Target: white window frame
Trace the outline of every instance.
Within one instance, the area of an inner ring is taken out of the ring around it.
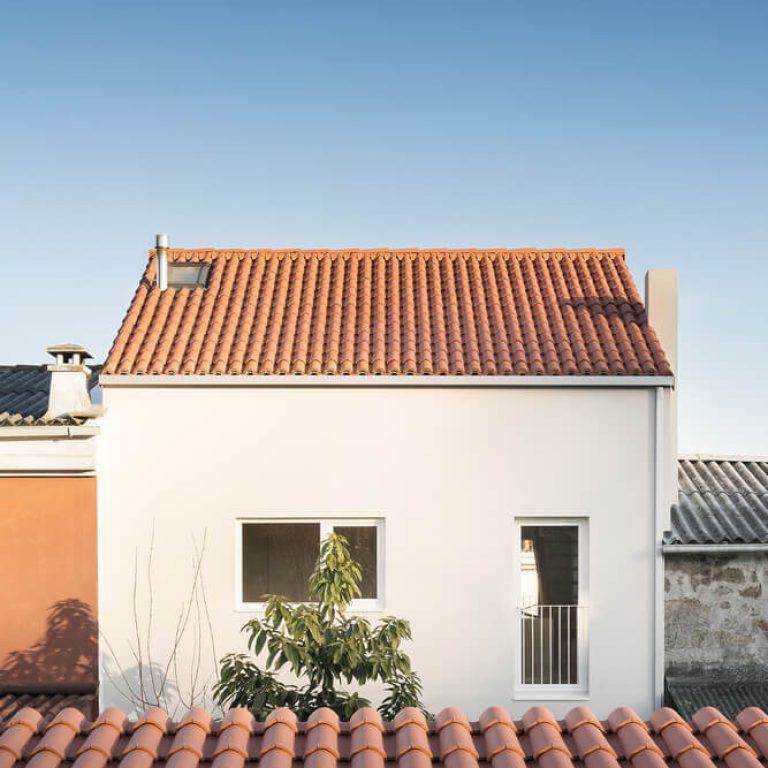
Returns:
[[[320,525],[320,542],[324,541],[333,531],[335,527],[354,526],[376,528],[376,550],[377,566],[376,570],[377,598],[355,599],[350,603],[350,610],[354,612],[379,612],[384,610],[384,552],[384,518],[309,517],[243,517],[236,519],[235,534],[235,608],[237,612],[263,613],[266,604],[262,601],[256,602],[248,602],[243,600],[243,526],[247,524],[292,524],[299,523]]]
[[[584,700],[589,698],[589,547],[589,520],[586,516],[560,517],[537,516],[514,518],[513,576],[514,618],[513,624],[514,664],[514,682],[513,699],[518,700]],[[578,598],[577,605],[583,606],[583,620],[580,624],[577,639],[577,684],[523,684],[521,623],[519,613],[522,601],[521,586],[521,558],[520,553],[522,526],[578,526]]]

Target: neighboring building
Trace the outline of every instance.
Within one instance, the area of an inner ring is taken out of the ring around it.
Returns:
[[[661,699],[663,684],[662,536],[676,492],[673,375],[676,353],[676,274],[669,269],[650,272],[646,284],[647,314],[621,251],[257,251],[165,250],[153,253],[100,377],[105,408],[99,447],[99,611],[102,634],[102,703],[133,707],[153,698],[174,703],[204,699],[223,653],[246,649],[240,627],[261,609],[261,594],[276,591],[300,600],[322,536],[335,529],[346,534],[363,566],[363,596],[353,607],[373,619],[391,613],[411,620],[415,641],[409,650],[423,679],[427,707],[457,704],[477,715],[489,700],[523,710],[535,700],[562,714],[579,702],[603,710],[627,703],[646,716]]]
[[[672,509],[671,530],[665,537],[666,659],[668,696],[684,711],[696,708],[703,701],[719,706],[731,716],[746,701],[768,708],[768,514],[768,459],[714,456],[682,457],[679,463],[679,503]]]
[[[90,394],[96,387],[100,367],[86,368],[87,350],[73,345],[61,345],[48,350],[57,360],[52,366],[0,365],[0,562],[3,568],[2,589],[4,595],[0,633],[0,719],[29,702],[49,713],[75,703],[83,707],[94,701],[97,678],[97,577],[95,443],[98,429],[92,420],[100,411],[91,404]]]

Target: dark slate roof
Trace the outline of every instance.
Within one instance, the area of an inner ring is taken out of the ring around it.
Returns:
[[[679,492],[678,503],[671,510],[671,530],[665,534],[664,544],[737,544],[768,543],[768,459],[716,457],[689,457],[680,459],[678,465]]]
[[[694,713],[706,706],[714,707],[731,720],[735,720],[738,714],[748,707],[757,707],[768,711],[768,679],[760,681],[718,681],[672,677],[666,680],[666,704],[677,710],[684,719],[690,721]]]
[[[97,706],[97,693],[69,693],[65,692],[49,693],[30,693],[6,692],[0,691],[0,723],[11,721],[19,711],[26,707],[32,707],[36,710],[45,718],[52,718],[64,709],[72,707],[80,711],[87,717],[95,717]]]
[[[0,365],[0,426],[23,426],[42,423],[49,424],[78,423],[82,420],[68,418],[43,421],[43,417],[47,409],[51,374],[45,365]],[[89,386],[91,390],[98,385],[98,378],[102,365],[89,366],[91,371]]]

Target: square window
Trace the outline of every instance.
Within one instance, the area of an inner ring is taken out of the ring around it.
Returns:
[[[381,610],[382,557],[383,553],[382,520],[291,520],[239,520],[240,554],[237,578],[240,584],[238,601],[241,609],[248,610],[263,605],[266,594],[281,594],[293,602],[308,601],[308,582],[320,551],[321,542],[332,533],[339,533],[347,539],[352,557],[361,568],[361,595],[350,604],[351,610]]]

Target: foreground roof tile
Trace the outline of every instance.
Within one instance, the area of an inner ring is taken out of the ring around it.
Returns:
[[[693,716],[693,721],[702,735],[706,736],[711,746],[720,759],[724,761],[728,768],[757,768],[761,765],[758,760],[755,752],[741,737],[736,726],[713,707],[704,707]]]
[[[568,732],[572,737],[576,752],[587,768],[618,768],[618,758],[615,751],[606,738],[606,729],[591,710],[583,706],[572,709],[566,716],[565,723]]]
[[[6,722],[3,733],[0,737],[0,768],[9,768],[17,762],[21,760],[24,749],[36,733],[42,717],[40,713],[29,707],[22,709]]]
[[[361,709],[344,723],[329,709],[316,710],[305,723],[287,709],[277,709],[261,724],[244,708],[233,709],[220,721],[201,709],[192,710],[178,722],[172,722],[163,710],[153,707],[135,723],[129,723],[120,709],[108,709],[92,724],[74,709],[64,710],[52,719],[27,707],[0,726],[0,768],[58,768],[64,764],[79,768],[200,768],[211,765],[217,768],[400,768],[432,768],[435,764],[449,768],[734,768],[758,768],[768,756],[768,714],[756,707],[745,708],[733,723],[711,706],[700,709],[689,724],[674,709],[658,709],[646,723],[629,707],[620,707],[602,721],[587,707],[573,707],[560,722],[544,707],[529,708],[517,722],[502,707],[487,708],[474,723],[458,708],[446,708],[430,723],[418,709],[404,709],[388,724],[372,708]]]
[[[768,759],[768,716],[765,711],[757,707],[749,707],[741,712],[737,717],[737,722],[745,736],[752,738],[762,755],[763,759]]]
[[[648,326],[645,311],[621,250],[507,250],[169,250],[169,265],[195,262],[211,264],[205,287],[171,287],[161,292],[156,283],[155,258],[150,259],[104,367],[103,374],[225,374],[576,375],[671,375],[670,368],[654,331]]]
[[[655,733],[661,736],[670,756],[683,768],[713,768],[714,764],[709,752],[693,734],[693,729],[678,713],[669,708],[664,708],[654,713],[651,717],[651,725]]]

